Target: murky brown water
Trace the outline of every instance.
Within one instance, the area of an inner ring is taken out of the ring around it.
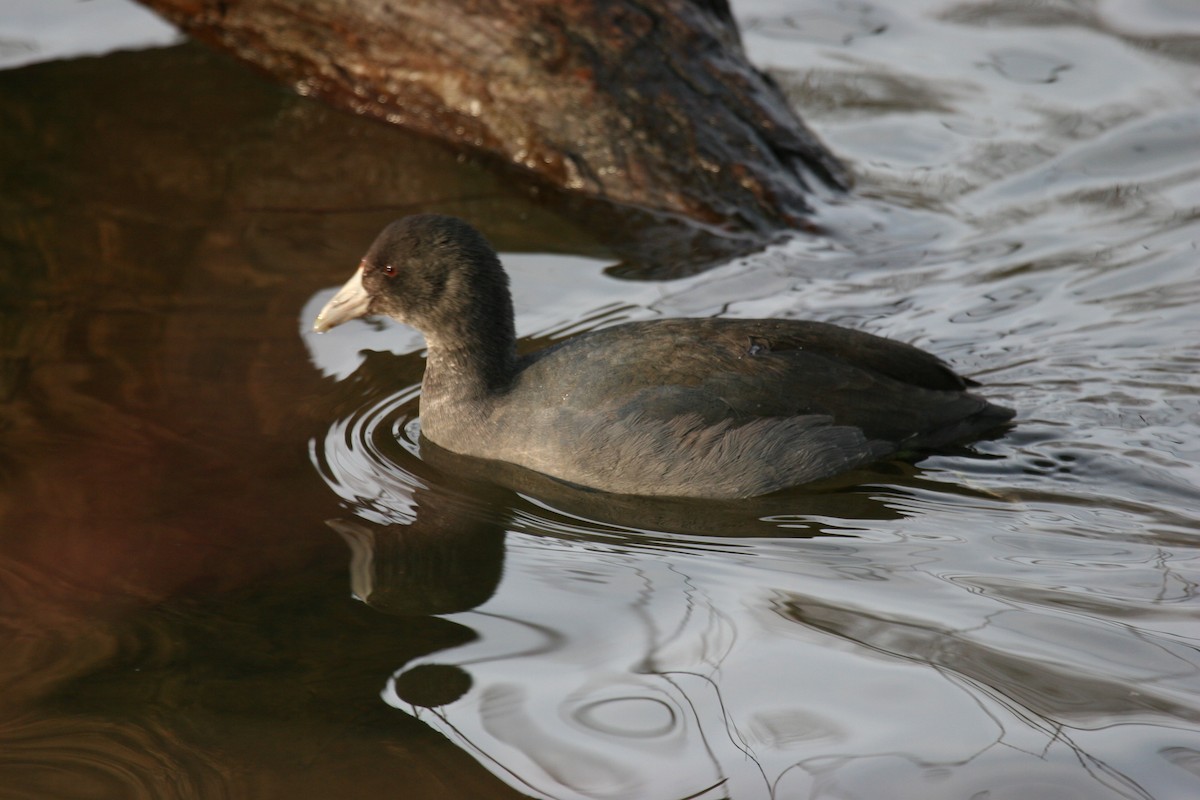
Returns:
[[[832,232],[685,279],[626,281],[607,275],[593,233],[548,212],[496,177],[429,144],[294,97],[191,45],[21,66],[0,73],[0,798],[516,797],[589,798],[1193,798],[1200,795],[1200,141],[1200,8],[1182,0],[1152,2],[859,4],[818,0],[747,0],[737,6],[752,54],[776,72],[809,120],[860,176],[857,194],[821,213]],[[477,221],[504,252],[518,292],[519,329],[532,343],[623,319],[670,315],[807,316],[917,342],[989,384],[988,395],[1021,410],[1018,429],[969,452],[879,468],[838,486],[739,504],[626,501],[564,490],[526,474],[498,474],[417,444],[421,338],[397,325],[358,323],[319,338],[306,333],[311,318],[384,221],[413,208],[458,213]],[[0,29],[0,57],[21,45]]]

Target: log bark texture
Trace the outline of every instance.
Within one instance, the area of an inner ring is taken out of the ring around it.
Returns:
[[[140,0],[195,37],[293,85],[297,91],[477,152],[529,173],[536,181],[572,194],[691,220],[730,234],[762,234],[803,225],[811,192],[818,187],[845,189],[847,172],[790,108],[774,81],[748,63],[726,0]]]

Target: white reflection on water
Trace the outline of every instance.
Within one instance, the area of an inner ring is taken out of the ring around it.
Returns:
[[[183,38],[176,29],[149,10],[122,0],[90,0],[84,3],[71,0],[5,0],[4,13],[0,20],[0,70],[56,59],[101,54],[120,49],[158,47],[179,42]]]
[[[1200,749],[1196,681],[1200,660],[1184,630],[1196,627],[1190,608],[1172,615],[1155,601],[1116,604],[1120,616],[1138,618],[1139,624],[1102,615],[1104,597],[1075,602],[1071,584],[1029,586],[1016,570],[1002,569],[988,559],[1008,552],[1008,562],[1049,563],[1042,576],[1103,568],[1117,576],[1128,562],[1131,586],[1171,579],[1150,548],[1051,544],[1047,548],[1012,534],[959,535],[957,525],[981,525],[981,513],[945,504],[856,541],[760,540],[739,555],[673,553],[527,534],[508,534],[504,582],[483,608],[452,617],[479,635],[471,644],[403,666],[398,675],[426,663],[457,664],[473,678],[471,692],[444,706],[420,709],[388,689],[384,700],[438,727],[515,785],[547,797],[822,796],[885,780],[898,797],[919,796],[933,785],[958,788],[936,796],[966,796],[995,787],[1015,793],[1068,786],[1089,796],[1139,796],[1138,783],[1167,784],[1189,777],[1154,754],[1150,742],[1169,742],[1174,749]],[[597,726],[586,710],[607,703],[619,717]],[[992,530],[1007,524],[1010,514],[998,504]]]

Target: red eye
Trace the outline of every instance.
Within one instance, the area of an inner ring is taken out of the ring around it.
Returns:
[[[394,277],[397,271],[394,265],[386,264],[381,267],[381,271],[388,277]]]

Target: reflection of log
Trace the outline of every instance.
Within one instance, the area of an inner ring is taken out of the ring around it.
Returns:
[[[141,0],[194,36],[295,85],[299,91],[481,153],[528,171],[543,184],[684,217],[730,231],[766,232],[800,224],[809,208],[805,197],[815,184],[844,189],[847,179],[842,167],[792,112],[775,84],[746,61],[726,0],[406,0],[389,4],[371,0]]]

